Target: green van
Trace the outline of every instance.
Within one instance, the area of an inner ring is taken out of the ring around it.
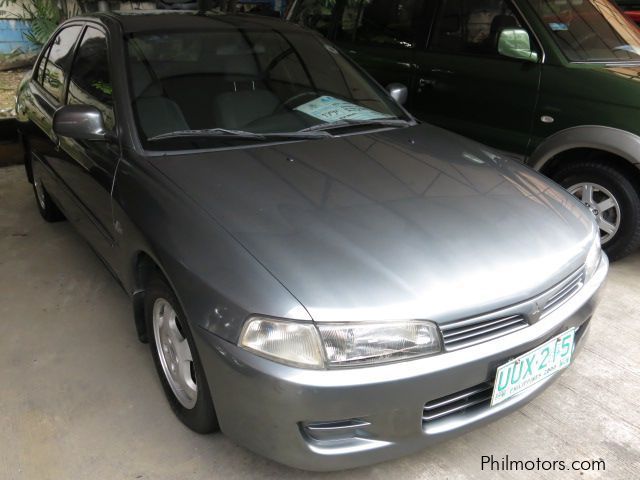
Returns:
[[[393,84],[394,98],[406,97],[405,106],[419,119],[457,132],[510,154],[554,179],[583,201],[598,219],[603,247],[613,260],[627,255],[640,244],[640,31],[610,0],[294,0],[287,15],[288,20],[319,31],[341,48],[383,85]]]

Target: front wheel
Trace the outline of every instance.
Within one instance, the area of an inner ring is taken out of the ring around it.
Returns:
[[[175,296],[165,280],[158,275],[150,280],[145,297],[145,313],[150,349],[166,396],[172,409],[180,420],[191,429],[199,433],[208,433],[218,430],[218,423],[206,378],[186,319]]]
[[[600,230],[601,242],[604,250],[612,260],[619,259],[627,255],[640,245],[640,197],[638,192],[624,174],[614,167],[610,166],[603,162],[591,160],[575,163],[561,169],[552,177],[581,201],[592,213]]]

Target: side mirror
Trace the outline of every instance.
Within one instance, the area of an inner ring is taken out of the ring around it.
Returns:
[[[102,113],[96,107],[87,105],[68,105],[60,108],[54,113],[53,120],[53,130],[55,134],[61,137],[67,137],[79,140],[87,140],[96,141],[107,140],[110,136],[108,132],[105,128]]]
[[[538,62],[538,53],[532,50],[529,35],[527,31],[522,29],[505,29],[500,32],[498,39],[498,53],[504,56],[520,60],[534,62]]]
[[[402,105],[406,102],[408,95],[408,90],[406,86],[400,83],[392,83],[387,86],[387,89],[391,97],[398,103]]]

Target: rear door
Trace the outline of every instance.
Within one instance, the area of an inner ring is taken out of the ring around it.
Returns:
[[[414,0],[331,0],[324,2],[317,0],[300,0],[294,7],[290,19],[298,23],[317,30],[334,42],[349,56],[365,69],[383,86],[395,82],[410,86],[415,74],[413,65],[415,48],[424,33],[429,20],[425,10],[433,5],[434,1]],[[411,106],[412,98],[411,92],[406,106]]]
[[[440,6],[427,45],[416,50],[415,61],[417,68],[414,86],[415,93],[412,111],[418,118],[457,132],[503,150],[524,155],[530,138],[533,115],[537,101],[541,70],[541,63],[534,63],[507,58],[498,54],[497,41],[499,33],[506,28],[519,28],[528,30],[533,46],[535,42],[533,34],[512,3],[507,0],[440,0]],[[543,54],[538,47],[539,59]]]
[[[60,149],[58,139],[52,129],[52,121],[54,112],[63,105],[65,86],[76,42],[83,28],[81,24],[66,26],[57,33],[46,47],[34,73],[29,87],[32,100],[32,109],[29,113],[31,124],[25,133],[31,152],[34,171],[46,189],[55,199],[69,220],[76,223],[81,220],[80,212],[73,200],[69,190],[62,178],[64,169],[67,163],[66,152]]]

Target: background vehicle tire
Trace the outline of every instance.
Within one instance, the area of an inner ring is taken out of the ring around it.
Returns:
[[[619,259],[629,254],[640,245],[640,197],[638,192],[624,174],[614,167],[606,164],[606,159],[597,156],[588,160],[577,162],[560,169],[552,178],[577,197],[591,209],[600,228],[603,249],[612,260]]]
[[[167,283],[159,274],[154,274],[150,280],[145,293],[145,317],[150,348],[165,394],[174,413],[189,428],[199,433],[209,433],[219,430],[218,423],[206,378],[185,316],[172,290]]]
[[[53,201],[47,191],[40,178],[35,176],[34,175],[33,184],[33,189],[36,202],[39,212],[44,220],[51,223],[61,221],[65,219],[64,215]]]

